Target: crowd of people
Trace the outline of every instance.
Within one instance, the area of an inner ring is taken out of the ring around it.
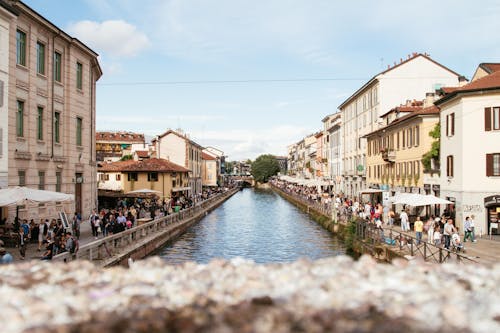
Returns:
[[[95,208],[90,214],[88,220],[92,231],[92,235],[95,239],[122,232],[137,225],[139,219],[145,218],[149,220],[162,217],[192,207],[201,202],[211,198],[228,189],[219,187],[205,189],[197,195],[179,195],[169,199],[147,198],[120,198],[112,208],[102,207],[98,212]],[[24,260],[26,256],[26,249],[29,244],[36,246],[42,260],[51,260],[53,256],[65,252],[76,254],[79,248],[80,228],[83,222],[80,214],[75,212],[71,220],[66,224],[60,219],[42,219],[37,223],[34,219],[28,220],[15,219],[11,224],[5,217],[0,223],[5,231],[14,242],[14,246],[19,250],[20,259]],[[12,262],[12,254],[7,251],[2,240],[0,247],[0,264]]]
[[[464,224],[464,237],[461,239],[458,228],[455,224],[454,214],[446,208],[441,216],[436,216],[432,215],[427,218],[416,216],[412,229],[410,224],[409,209],[404,207],[398,214],[390,205],[383,206],[380,202],[373,202],[367,201],[363,203],[356,198],[349,198],[340,193],[335,193],[329,188],[325,188],[321,194],[316,186],[309,186],[297,184],[275,178],[270,182],[276,187],[294,196],[299,199],[316,204],[320,204],[329,210],[336,208],[339,220],[349,220],[353,217],[364,219],[369,223],[374,225],[379,231],[382,239],[384,236],[384,229],[394,227],[396,221],[399,221],[402,232],[410,232],[414,231],[417,245],[421,244],[424,240],[424,235],[426,235],[425,241],[438,247],[442,246],[447,249],[459,250],[464,250],[464,243],[468,240],[476,243],[474,215],[466,217]]]

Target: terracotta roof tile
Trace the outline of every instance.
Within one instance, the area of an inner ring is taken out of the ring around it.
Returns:
[[[500,63],[482,63],[478,66],[482,68],[490,74],[495,72],[500,71]]]
[[[144,134],[141,134],[129,132],[96,132],[96,140],[99,141],[113,141],[117,142],[138,143],[144,143],[145,141]]]
[[[436,106],[444,102],[453,98],[460,93],[469,92],[481,91],[486,90],[500,89],[500,70],[488,75],[473,81],[463,86],[458,88],[442,97],[442,98],[435,102]]]
[[[103,172],[107,171],[136,172],[189,172],[190,170],[181,166],[164,159],[151,158],[146,160],[138,161],[129,160],[105,164],[98,170]]]
[[[428,115],[439,114],[440,110],[437,106],[433,105],[428,107],[417,110],[394,120],[389,124],[366,135],[363,137],[369,137],[376,133],[377,133],[393,126],[394,125],[398,124],[407,120],[418,116]]]
[[[148,158],[149,156],[149,152],[147,151],[135,151],[135,153],[136,153],[138,157],[143,158]]]

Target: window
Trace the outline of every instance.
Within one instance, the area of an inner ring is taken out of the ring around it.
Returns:
[[[0,128],[0,156],[4,155],[3,154],[3,130],[4,129]]]
[[[37,73],[43,75],[45,75],[45,46],[43,43],[39,42],[37,42],[37,51],[36,49],[37,55]]]
[[[37,109],[37,140],[43,140],[43,107],[40,107],[40,105]]]
[[[105,177],[103,177],[104,181],[109,181],[109,174],[105,173],[107,174],[102,175]]]
[[[56,143],[60,143],[60,112],[55,112],[54,115],[54,140]]]
[[[398,131],[396,134],[397,150],[401,149],[400,148],[400,136]]]
[[[56,172],[56,186],[55,188],[56,192],[61,192],[62,177],[62,173],[60,172]]]
[[[453,177],[454,173],[453,159],[453,155],[449,155],[448,157],[447,155],[447,176],[449,177]]]
[[[58,82],[61,82],[62,72],[61,74],[62,64],[62,56],[60,53],[56,52],[54,52],[54,80]]]
[[[148,181],[151,182],[157,182],[158,180],[158,173],[156,172],[152,172],[148,173]]]
[[[485,108],[485,131],[498,130],[500,130],[500,107],[492,107],[494,108],[487,107],[489,108]]]
[[[81,146],[82,144],[82,118],[78,117],[75,119],[77,120],[76,125],[76,142],[77,146]]]
[[[77,62],[76,73],[76,88],[80,90],[81,90],[83,85],[82,84],[83,81],[82,77],[83,71],[83,66],[81,63]]]
[[[420,137],[419,132],[419,126],[416,126],[414,132],[414,144],[417,148],[419,145],[419,138],[420,140],[419,135]]]
[[[40,190],[44,190],[45,188],[45,172],[43,171],[39,171],[38,174],[39,180],[38,189]]]
[[[404,129],[401,134],[402,134],[402,147],[404,150],[405,146],[406,140],[405,141],[406,137]]]
[[[120,181],[121,179],[121,174],[116,174],[116,178],[115,176],[116,181]]]
[[[455,131],[455,117],[454,113],[452,113],[446,116],[446,135],[449,136],[453,136]]]
[[[19,186],[25,186],[26,184],[26,175],[24,170],[19,170],[18,172],[19,182]]]
[[[131,172],[133,173],[129,173],[127,174],[128,178],[128,181],[136,181],[138,180],[138,176],[137,172]]]
[[[495,153],[491,154],[487,154],[486,157],[486,176],[490,177],[491,176],[500,176],[500,153]]]
[[[26,33],[22,31],[18,30],[17,29],[16,38],[16,63],[23,66],[26,66]]]
[[[16,123],[16,131],[17,137],[23,137],[24,135],[24,102],[18,100],[17,103]]]
[[[173,179],[172,182],[172,188],[175,188],[176,186],[176,179]]]

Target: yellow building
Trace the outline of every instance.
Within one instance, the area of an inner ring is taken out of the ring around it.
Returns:
[[[434,139],[430,137],[429,133],[439,121],[439,109],[433,105],[425,108],[418,106],[404,106],[395,108],[383,116],[388,125],[366,135],[367,143],[367,181],[369,186],[373,188],[380,188],[386,184],[392,191],[421,193],[425,193],[423,189],[423,175],[422,156],[430,150]]]
[[[130,160],[104,164],[99,169],[99,196],[104,197],[108,196],[113,197],[120,196],[134,190],[146,189],[160,192],[160,196],[166,198],[176,197],[181,193],[187,195],[189,188],[189,169],[183,167],[164,159],[152,158],[139,161]]]

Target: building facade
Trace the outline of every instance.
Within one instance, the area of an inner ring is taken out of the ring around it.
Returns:
[[[185,135],[179,132],[170,130],[155,138],[152,144],[155,146],[156,158],[166,159],[176,164],[184,167],[190,170],[189,177],[189,186],[191,189],[191,194],[197,195],[202,193],[202,153],[203,147],[190,139]]]
[[[482,76],[466,85],[454,90],[434,103],[440,108],[441,139],[440,164],[441,168],[440,183],[441,197],[454,202],[451,213],[455,216],[456,223],[463,231],[463,222],[467,216],[475,215],[476,233],[490,233],[499,234],[500,212],[500,71],[493,71],[489,74]],[[495,68],[500,69],[499,63]]]
[[[10,23],[15,17],[14,13],[0,2],[0,189],[7,188],[8,186],[8,160],[9,156],[8,145],[8,124],[9,114],[8,110],[9,80],[9,63],[10,45],[9,41],[10,31]],[[4,218],[3,212],[0,212],[0,218]]]
[[[326,142],[326,147],[327,169],[325,178],[333,182],[335,191],[336,193],[342,189],[342,182],[343,166],[342,159],[343,156],[342,151],[342,118],[341,113],[336,113],[326,117],[322,120],[327,139]]]
[[[424,182],[424,168],[422,162],[422,156],[428,152],[431,148],[433,140],[429,134],[439,122],[439,109],[433,105],[428,107],[415,107],[413,111],[405,115],[396,118],[387,125],[367,135],[367,184],[370,188],[385,189],[393,192],[421,193],[425,195]],[[394,108],[396,115],[399,108]],[[401,109],[408,110],[407,106]]]
[[[384,112],[405,101],[420,98],[430,91],[434,91],[443,86],[458,86],[460,75],[434,61],[427,54],[413,54],[404,61],[401,59],[399,63],[378,74],[368,81],[340,105],[339,109],[342,114],[343,132],[343,178],[344,192],[349,196],[356,196],[360,190],[367,187],[366,158],[367,149],[365,135],[376,130],[381,126],[379,117]]]
[[[217,158],[208,153],[202,152],[202,186],[214,187],[218,186],[218,167]]]
[[[133,147],[138,145],[140,150],[148,150],[145,143],[144,134],[141,134],[129,132],[101,132],[96,132],[96,151],[97,161],[115,162],[121,159],[124,155],[133,154],[134,150]]]
[[[9,76],[7,105],[8,109],[8,143],[7,147],[8,161],[8,186],[22,186],[75,194],[75,203],[61,204],[29,205],[21,208],[18,215],[22,218],[35,219],[56,217],[57,212],[63,210],[69,213],[76,211],[86,217],[97,204],[96,156],[95,152],[96,82],[102,74],[97,58],[97,54],[78,40],[69,35],[20,1],[8,2],[16,14],[10,22],[8,39],[9,45]],[[9,209],[9,216],[13,219],[17,209]]]

